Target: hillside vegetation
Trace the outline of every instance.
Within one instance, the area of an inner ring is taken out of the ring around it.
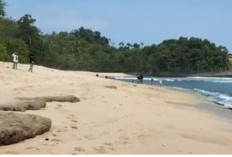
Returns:
[[[31,15],[26,14],[17,20],[12,19],[5,16],[5,7],[4,2],[0,0],[0,61],[11,61],[12,59],[11,54],[16,51],[19,53],[19,59],[21,63],[26,63],[29,61],[28,57],[30,54],[34,55],[36,64],[59,69],[80,70],[111,72],[132,72],[148,74],[170,73],[174,74],[181,73],[219,72],[228,70],[230,66],[228,58],[228,51],[226,47],[222,46],[218,46],[206,39],[202,39],[194,37],[189,38],[181,37],[178,39],[172,39],[166,40],[156,46],[156,44],[144,46],[144,43],[128,43],[120,42],[117,46],[112,44],[109,38],[102,36],[100,32],[87,29],[83,27],[77,28],[69,32],[55,32],[51,34],[44,34],[34,25],[36,21]]]

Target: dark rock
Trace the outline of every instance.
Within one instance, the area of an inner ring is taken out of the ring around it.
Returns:
[[[24,114],[14,113],[4,112],[0,112],[0,145],[6,145],[11,144],[30,138],[34,137],[50,130],[51,126],[51,120],[47,118],[42,117],[35,115]]]

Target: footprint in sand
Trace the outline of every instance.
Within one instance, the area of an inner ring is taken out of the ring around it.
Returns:
[[[76,129],[77,131],[78,127],[74,126],[71,126],[72,129]]]
[[[26,147],[27,150],[34,149],[36,148],[34,147]]]
[[[75,119],[75,116],[72,114],[67,117],[69,119]]]
[[[85,149],[81,147],[74,147],[74,150],[80,152],[85,152]]]
[[[142,143],[149,139],[150,139],[150,135],[145,134],[141,134],[137,136],[137,139]]]
[[[20,154],[17,152],[12,151],[8,151],[3,154]]]
[[[92,140],[96,138],[90,135],[88,135],[83,137],[88,140]]]
[[[119,141],[117,141],[117,143],[125,145],[129,143],[128,142],[129,138],[124,136],[120,136],[122,137],[119,137]]]
[[[115,148],[112,147],[112,145],[105,145],[107,146],[93,147],[93,148],[96,152],[101,154],[106,153],[111,151],[115,151]],[[109,144],[109,143],[108,142],[108,144]]]
[[[106,143],[108,142],[104,143],[105,145],[110,146],[113,144],[111,143]]]
[[[96,152],[102,154],[103,153],[107,153],[106,148],[103,146],[99,146],[101,147],[92,147]]]
[[[28,147],[25,149],[30,150],[32,149],[37,150],[41,150],[39,148],[33,147]]]
[[[74,123],[78,123],[78,121],[76,120],[70,120]]]
[[[59,139],[53,138],[55,139],[51,139],[51,141],[56,142],[61,142],[61,140]]]
[[[58,109],[62,107],[62,104],[58,104],[56,107],[56,109]]]

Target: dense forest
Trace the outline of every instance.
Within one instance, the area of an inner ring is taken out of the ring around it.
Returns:
[[[54,68],[69,70],[82,70],[108,72],[124,72],[131,73],[156,74],[167,73],[174,74],[210,72],[216,72],[228,70],[230,64],[228,58],[228,51],[226,47],[222,46],[217,46],[206,39],[202,39],[193,37],[189,38],[181,37],[178,39],[174,39],[166,40],[156,46],[156,44],[145,46],[141,43],[125,43],[121,42],[117,45],[113,45],[107,37],[102,36],[100,32],[82,27],[73,30],[69,32],[61,32],[44,35],[35,25],[36,20],[31,15],[27,14],[17,20],[6,17],[4,1],[0,0],[0,61],[11,61],[12,59],[11,54],[16,51],[19,53],[19,57],[20,63],[28,63],[30,54],[34,55],[36,64]]]

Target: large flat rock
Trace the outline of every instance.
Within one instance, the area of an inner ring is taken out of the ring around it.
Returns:
[[[0,112],[0,145],[6,145],[11,144],[30,138],[34,137],[50,130],[51,126],[51,121],[50,119],[35,115],[23,114],[16,113],[10,112]]]
[[[46,102],[54,102],[52,101],[61,102],[69,102],[73,103],[81,101],[80,100],[80,99],[74,96],[70,95],[66,96],[50,96],[44,97],[26,98],[19,98],[13,103],[4,104],[0,105],[0,110],[7,111],[17,111],[34,110],[38,110],[42,108],[46,107]]]

